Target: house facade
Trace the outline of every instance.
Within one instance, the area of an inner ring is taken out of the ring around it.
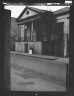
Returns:
[[[65,8],[54,12],[52,16],[47,14],[49,13],[49,12],[45,11],[47,10],[42,10],[30,7],[26,7],[17,19],[16,21],[18,26],[18,39],[15,43],[15,50],[21,52],[28,53],[31,48],[34,54],[36,54],[50,55],[57,56],[68,56],[68,45],[69,37],[68,39],[69,35],[69,8]],[[53,20],[56,16],[56,24]],[[48,18],[49,16],[50,18],[50,19]],[[44,17],[41,16],[46,16]],[[51,11],[50,14],[51,13],[52,13]],[[53,15],[53,19],[52,18]]]
[[[59,49],[58,53],[60,57],[61,56],[68,57],[69,55],[69,41],[70,27],[70,8],[68,7],[66,7],[64,8],[54,12],[56,16],[57,20],[56,26],[57,25],[55,28],[55,32],[57,29],[58,37],[58,51]]]

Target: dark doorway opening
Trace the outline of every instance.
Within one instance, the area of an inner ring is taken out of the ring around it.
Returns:
[[[25,44],[25,53],[28,53],[28,44]]]
[[[55,37],[53,41],[53,45],[52,43],[53,46],[51,48],[52,51],[53,49],[53,53],[51,50],[52,53],[52,55],[59,56],[59,57],[63,57],[64,55],[64,22],[60,22],[56,24],[55,28],[53,34],[54,32],[54,37]]]
[[[58,49],[57,53],[58,51],[57,55],[60,56],[64,56],[64,22],[61,22],[57,24],[58,29],[57,27],[58,37],[58,48],[57,51]]]

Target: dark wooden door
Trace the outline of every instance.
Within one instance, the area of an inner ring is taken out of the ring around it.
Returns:
[[[59,56],[64,56],[64,23],[62,22],[60,23],[57,24],[58,29],[57,27],[58,37],[58,38],[57,45],[58,43],[57,54]]]

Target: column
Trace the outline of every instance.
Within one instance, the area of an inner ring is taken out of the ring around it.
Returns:
[[[69,19],[65,19],[64,26],[64,57],[68,56],[67,55],[67,48],[68,50],[67,46],[68,48],[67,41],[67,36],[69,33]]]
[[[21,38],[24,42],[24,25],[21,25]]]
[[[33,30],[33,22],[32,20],[31,27],[31,40],[32,42]]]
[[[67,53],[67,35],[65,33],[64,38],[64,57],[66,57]]]

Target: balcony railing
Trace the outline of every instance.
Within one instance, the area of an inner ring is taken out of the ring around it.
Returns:
[[[33,36],[32,39],[32,41],[36,41],[36,36]]]
[[[19,38],[15,41],[20,42],[27,41],[31,41],[31,37],[29,36],[24,37],[26,38],[22,37],[17,37]],[[36,36],[33,36],[32,39],[32,41],[36,41]]]
[[[31,40],[30,36],[26,36],[25,39],[25,41],[31,41]]]
[[[30,36],[26,36],[25,39],[25,41],[31,41],[31,37]],[[32,36],[32,41],[36,41],[36,36]]]

